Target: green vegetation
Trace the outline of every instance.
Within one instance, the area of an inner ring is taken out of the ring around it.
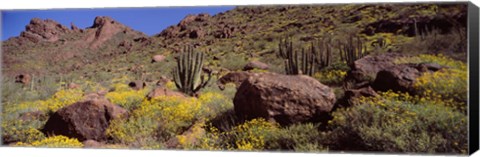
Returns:
[[[288,42],[284,42],[286,43],[290,43],[289,45],[285,45],[285,46],[281,45],[280,47],[289,47],[285,49],[287,50],[279,49],[280,53],[286,53],[285,68],[285,70],[286,74],[291,75],[299,75],[303,74],[307,75],[312,76],[315,70],[316,64],[315,59],[315,55],[313,49],[313,45],[311,49],[306,49],[302,48],[301,51],[301,57],[299,54],[299,50],[297,49],[292,48],[292,42],[290,41]]]
[[[175,84],[178,89],[188,95],[193,95],[198,92],[201,88],[205,87],[211,78],[211,73],[208,73],[208,77],[205,81],[205,75],[202,75],[204,57],[203,53],[194,53],[192,47],[188,47],[184,49],[186,52],[180,56],[180,57],[177,61],[177,65],[176,69],[174,69],[172,73]]]
[[[341,59],[345,61],[347,64],[348,65],[353,65],[355,61],[367,55],[367,48],[360,37],[356,37],[356,39],[354,39],[354,36],[350,36],[347,41],[346,43],[339,43],[339,48]]]

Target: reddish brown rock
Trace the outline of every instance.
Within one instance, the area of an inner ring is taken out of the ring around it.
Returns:
[[[28,74],[20,74],[15,77],[15,81],[16,83],[20,83],[24,85],[26,85],[30,83],[31,81],[31,76]]]
[[[75,89],[80,87],[81,86],[75,83],[69,83],[68,86],[69,89]]]
[[[366,81],[364,80],[372,81],[374,80],[378,72],[394,65],[395,65],[394,60],[400,57],[406,56],[405,55],[394,53],[386,53],[384,54],[379,55],[373,56],[375,55],[369,55],[354,62],[353,66],[351,71],[349,72],[347,77],[354,79],[358,81]]]
[[[332,110],[336,99],[332,89],[322,84],[313,78],[303,75],[285,75],[270,73],[257,73],[245,80],[240,86],[235,95],[234,102],[234,109],[237,116],[246,119],[259,118],[259,117],[275,121],[282,125],[287,125],[304,122],[308,122],[316,117],[314,116],[323,115]]]
[[[151,60],[152,63],[157,62],[163,62],[161,61],[165,60],[166,57],[162,55],[154,55],[152,58],[152,62]]]
[[[358,98],[363,97],[373,97],[379,95],[369,86],[366,87],[358,89],[350,89],[346,90],[343,98],[342,98],[338,101],[340,106],[343,107],[347,107],[351,106],[356,105]]]
[[[246,71],[256,69],[267,70],[269,68],[268,64],[258,61],[252,61],[248,63],[244,66],[243,71]]]
[[[60,40],[60,36],[71,31],[71,30],[55,21],[54,21],[50,19],[43,20],[38,18],[33,18],[30,22],[26,27],[26,30],[21,33],[21,38],[28,40],[32,42],[47,41],[52,42]]]
[[[122,118],[128,116],[128,114],[126,110],[118,106],[111,103],[105,99],[93,99],[75,103],[60,109],[51,116],[46,123],[42,131],[44,133],[48,136],[59,135],[63,135],[72,138],[76,138],[81,141],[89,140],[102,141],[106,140],[106,136],[105,131],[108,127],[110,120],[117,118]]]
[[[138,80],[137,81],[133,81],[128,84],[128,86],[135,90],[139,90],[145,88],[146,84],[145,82]]]
[[[400,64],[398,65],[392,66],[381,71],[377,75],[375,80],[372,85],[375,90],[382,91],[386,91],[391,90],[397,92],[407,92],[411,94],[415,94],[415,90],[413,86],[417,78],[421,76],[425,72],[430,71],[427,64],[418,64],[420,65],[412,64]],[[435,67],[434,70],[438,70]]]
[[[98,142],[99,141],[91,140],[87,140],[83,142],[84,148],[101,148],[106,144],[102,143]]]
[[[185,97],[185,95],[184,94],[179,92],[173,91],[164,87],[158,87],[152,91],[147,95],[147,99],[150,99],[162,96],[170,96],[181,97]]]

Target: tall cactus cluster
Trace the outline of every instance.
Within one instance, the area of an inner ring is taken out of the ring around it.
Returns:
[[[300,52],[299,49],[294,49],[293,42],[289,37],[280,41],[279,46],[279,51],[278,55],[285,60],[285,68],[286,74],[290,75],[294,75],[303,74],[312,76],[316,69],[321,69],[328,66],[332,63],[332,49],[330,44],[328,40],[318,40],[311,42],[309,47],[303,48],[302,47]]]
[[[357,60],[367,55],[367,46],[365,45],[364,44],[360,37],[357,36],[355,40],[354,37],[355,36],[350,36],[346,43],[339,43],[339,50],[341,55],[340,55],[342,60],[346,61],[347,65],[352,66],[356,60]]]
[[[281,40],[279,44],[279,51],[278,56],[282,58],[283,59],[287,59],[288,55],[288,53],[292,53],[293,51],[293,43],[291,39],[292,38],[287,38],[282,40]]]
[[[315,54],[315,60],[318,65],[319,70],[320,69],[330,66],[332,62],[332,52],[333,52],[331,44],[329,39],[321,39],[323,40],[319,40],[315,41],[316,45],[314,45],[313,41],[311,44],[311,49],[313,54]]]
[[[211,73],[208,73],[208,77],[206,80],[204,73],[202,76],[202,70],[204,58],[204,54],[199,52],[194,52],[192,47],[185,47],[184,51],[177,60],[177,67],[173,69],[172,73],[174,82],[176,86],[180,91],[184,93],[192,96],[196,94],[199,90],[207,85],[211,78]]]
[[[298,51],[288,51],[287,55],[287,59],[285,61],[285,70],[288,75],[296,75],[303,74],[312,76],[314,74],[315,68],[315,55],[309,51],[302,48],[301,52],[301,56],[300,57]]]

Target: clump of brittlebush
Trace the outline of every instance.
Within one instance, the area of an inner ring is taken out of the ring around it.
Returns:
[[[5,110],[6,113],[15,113],[25,111],[41,111],[46,113],[49,112],[56,112],[57,110],[66,106],[74,103],[82,99],[83,93],[81,90],[77,89],[67,89],[65,90],[60,90],[57,92],[50,98],[46,100],[40,100],[28,102],[23,102],[16,105],[8,106]]]
[[[60,136],[55,136],[46,138],[42,140],[36,141],[30,142],[32,143],[27,143],[19,142],[14,145],[17,146],[36,147],[55,147],[60,148],[58,147],[68,148],[72,148],[79,147],[77,148],[83,147],[83,144],[76,139],[74,138],[69,138],[65,136],[59,135]]]
[[[120,106],[128,110],[131,110],[141,104],[145,96],[148,92],[148,89],[146,88],[139,90],[135,90],[131,88],[126,84],[122,83],[118,83],[113,85],[113,91],[106,94],[105,97],[106,98],[111,102]]]
[[[464,114],[446,105],[441,105],[442,101],[434,100],[437,98],[426,98],[388,91],[380,94],[376,97],[360,98],[359,104],[350,108],[343,108],[336,111],[332,114],[334,119],[328,122],[332,130],[330,133],[331,148],[338,150],[398,152],[450,153],[467,153],[468,147],[468,139],[467,116]]]
[[[194,122],[211,118],[223,111],[232,108],[233,106],[232,102],[227,98],[219,93],[211,92],[201,93],[200,98],[191,97],[161,96],[148,100],[144,99],[137,108],[133,110],[131,116],[127,119],[121,119],[113,120],[107,130],[107,135],[111,136],[116,143],[126,144],[138,147],[143,147],[162,143],[171,138],[175,138],[187,128],[196,123]],[[184,145],[188,148],[188,143]],[[178,136],[180,140],[183,138]]]
[[[347,73],[346,71],[342,70],[327,70],[329,71],[324,71],[318,72],[313,75],[313,77],[321,82],[321,83],[329,85],[337,85],[342,83]]]
[[[280,130],[278,124],[269,122],[261,118],[257,118],[246,122],[235,127],[228,131],[224,132],[220,132],[214,127],[210,127],[209,131],[205,137],[200,140],[200,149],[211,150],[241,150],[246,151],[259,150],[263,150],[266,146],[267,141],[271,140],[274,134]]]
[[[414,87],[419,95],[426,98],[435,98],[439,100],[443,101],[448,105],[457,109],[464,111],[466,111],[466,105],[468,92],[467,91],[467,66],[464,62],[455,60],[440,54],[438,55],[429,55],[423,54],[413,57],[406,57],[400,58],[395,61],[397,63],[435,63],[440,65],[444,67],[444,68],[438,71],[431,73],[425,73],[421,76],[415,80]]]

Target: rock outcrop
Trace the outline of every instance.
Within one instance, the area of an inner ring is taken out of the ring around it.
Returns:
[[[257,73],[245,80],[238,89],[234,99],[234,109],[237,116],[247,119],[258,118],[260,117],[269,120],[273,120],[282,125],[297,124],[295,123],[307,122],[315,118],[315,116],[325,114],[331,111],[334,105],[336,99],[332,89],[322,84],[313,78],[303,75],[285,75],[270,73]]]
[[[71,30],[55,21],[54,21],[50,19],[43,20],[38,18],[33,18],[30,22],[26,27],[25,31],[21,32],[20,39],[30,41],[36,43],[41,41],[45,41],[52,42],[58,41],[63,34],[71,32]]]

